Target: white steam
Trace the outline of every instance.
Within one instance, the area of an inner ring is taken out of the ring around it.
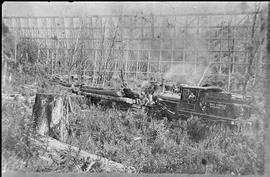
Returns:
[[[196,66],[193,64],[180,64],[178,65],[172,66],[166,74],[165,72],[164,78],[165,80],[169,80],[184,84],[193,85],[197,85],[204,73],[207,68],[207,66],[203,65],[198,66],[197,64]]]

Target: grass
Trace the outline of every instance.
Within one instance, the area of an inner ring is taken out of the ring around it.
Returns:
[[[90,152],[126,165],[135,167],[138,173],[205,173],[206,166],[202,164],[202,159],[207,160],[207,167],[211,166],[210,173],[217,174],[239,174],[243,175],[252,174],[263,174],[263,125],[261,119],[255,118],[258,123],[250,127],[240,124],[241,129],[231,129],[227,126],[201,122],[195,117],[187,121],[176,120],[171,122],[165,119],[159,120],[146,114],[142,109],[135,112],[128,111],[126,112],[113,109],[109,109],[105,110],[99,106],[91,106],[89,109],[82,111],[79,105],[73,100],[74,113],[70,115],[70,125],[72,129],[72,134],[67,141],[67,143],[73,145]],[[38,159],[38,154],[34,154],[36,148],[27,144],[27,138],[31,132],[27,127],[29,116],[21,106],[17,103],[9,102],[11,103],[2,103],[2,168],[8,170],[40,171],[75,172],[76,159],[72,161],[65,161],[71,168],[63,168],[63,164],[46,165],[42,160]]]
[[[135,113],[112,110],[103,111],[98,107],[92,106],[89,111],[74,116],[75,121],[80,120],[80,124],[72,124],[80,131],[69,143],[79,146],[81,145],[83,149],[124,164],[134,166],[139,172],[150,173],[166,173],[170,172],[191,173],[204,173],[204,167],[201,162],[204,157],[209,164],[213,164],[213,173],[222,174],[251,174],[261,174],[263,171],[263,133],[262,129],[256,130],[251,127],[246,127],[242,124],[242,130],[235,129],[233,130],[228,127],[223,125],[209,126],[193,118],[187,122],[179,120],[172,122],[164,120],[150,119],[145,112],[141,111]]]

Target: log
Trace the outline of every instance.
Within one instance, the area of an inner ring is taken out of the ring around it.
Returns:
[[[63,143],[54,139],[50,137],[42,136],[40,136],[36,138],[35,139],[31,138],[32,143],[33,143],[38,146],[45,146],[47,151],[48,152],[44,152],[47,153],[59,159],[61,159],[59,152],[63,152],[67,151],[69,155],[74,156],[72,157],[83,159],[85,165],[86,162],[90,167],[95,162],[99,164],[99,168],[106,172],[124,172],[131,173],[135,172],[135,168],[133,167],[128,167],[116,162],[110,160],[82,150],[79,150],[79,148]],[[50,162],[52,160],[50,159],[46,159]],[[42,147],[40,150],[41,151]]]
[[[93,87],[87,86],[80,86],[83,84],[74,84],[74,85],[65,81],[60,80],[56,79],[51,80],[62,86],[71,88],[79,90],[82,92],[98,94],[103,95],[107,95],[120,97],[124,95],[123,94],[121,90],[111,89],[106,89]]]
[[[81,94],[83,95],[90,96],[103,99],[114,101],[119,102],[124,102],[129,104],[133,104],[136,103],[136,100],[128,98],[123,97],[119,97],[107,95],[103,95],[91,93],[82,92]]]
[[[103,95],[107,95],[112,96],[119,97],[123,96],[123,92],[122,94],[121,90],[109,89],[93,88],[88,88],[90,87],[86,88],[84,85],[80,90],[80,91],[88,93],[91,93]]]
[[[70,87],[73,85],[65,81],[60,78],[56,77],[54,77],[49,80],[52,82],[54,82],[65,87]]]
[[[59,95],[55,94],[46,94],[38,93],[40,94],[36,94],[35,103],[33,107],[32,116],[33,128],[38,134],[43,135],[48,135],[53,137],[59,139],[64,142],[67,140],[69,127],[68,114],[71,108],[68,96]]]
[[[59,81],[61,82],[57,82],[63,86],[68,87],[72,87],[72,84],[69,83],[64,81]]]
[[[123,89],[124,95],[124,96],[132,99],[137,99],[141,96],[140,95],[139,93],[134,91],[129,88],[125,88]]]
[[[163,99],[165,101],[167,101],[173,103],[179,103],[180,102],[180,98],[181,98],[179,94],[174,93],[170,93],[166,92],[168,93],[162,93],[159,97]]]
[[[94,89],[99,90],[103,90],[103,88],[97,87],[93,87],[85,85],[86,86],[82,86],[83,89],[91,89],[89,90]]]

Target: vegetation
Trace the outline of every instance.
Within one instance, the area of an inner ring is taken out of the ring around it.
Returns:
[[[256,118],[251,127],[245,123],[239,124],[237,128],[217,124],[200,122],[195,117],[187,121],[176,120],[172,122],[165,120],[159,120],[154,117],[149,117],[143,110],[136,112],[124,112],[113,109],[108,109],[105,111],[101,107],[92,105],[89,109],[82,111],[80,105],[74,104],[74,113],[70,117],[70,125],[72,130],[72,134],[67,141],[67,143],[78,147],[83,150],[93,153],[126,165],[135,167],[137,172],[150,173],[205,173],[205,165],[202,164],[202,159],[206,160],[208,165],[212,165],[211,173],[218,174],[263,174],[263,124],[260,118]],[[27,138],[31,132],[27,127],[27,121],[29,117],[20,104],[15,102],[2,104],[3,109],[2,132],[2,167],[6,170],[50,171],[67,172],[76,172],[76,158],[72,161],[65,161],[66,165],[73,167],[68,170],[62,168],[65,164],[54,164],[50,166],[40,160],[33,146],[27,144]],[[74,99],[72,103],[77,103]]]
[[[232,86],[240,93],[246,93],[254,96],[254,106],[256,110],[250,120],[252,124],[245,122],[240,122],[235,126],[210,122],[201,122],[198,117],[193,117],[187,121],[177,120],[169,121],[165,118],[160,119],[157,115],[148,115],[144,110],[130,111],[125,112],[115,109],[104,109],[99,106],[92,105],[88,108],[83,109],[76,100],[72,100],[74,111],[70,116],[71,135],[66,143],[87,151],[126,165],[135,167],[138,173],[202,173],[225,174],[263,174],[264,169],[263,130],[264,97],[262,92],[263,84],[262,66],[257,65],[263,57],[258,55],[258,47],[263,47],[260,34],[255,32],[259,27],[256,23],[260,15],[245,23],[254,23],[254,32],[246,35],[252,36],[247,47],[242,44],[230,43],[227,48],[232,53],[223,52],[224,56],[210,56],[204,53],[200,57],[202,62],[208,57],[218,60],[220,58],[241,60],[246,57],[238,55],[234,58],[233,49],[240,48],[250,52],[248,59],[249,65],[247,70],[239,67],[231,77]],[[80,74],[84,73],[93,75],[93,65],[98,64],[97,72],[99,81],[106,82],[112,86],[119,85],[119,79],[113,77],[114,68],[119,65],[113,62],[116,58],[124,62],[124,53],[117,49],[124,49],[124,43],[119,34],[121,30],[117,20],[115,25],[112,20],[111,31],[106,33],[104,24],[101,23],[102,30],[99,34],[102,39],[99,45],[89,44],[83,41],[89,34],[82,30],[72,37],[78,40],[73,43],[66,43],[57,40],[57,36],[50,39],[55,41],[53,50],[45,50],[43,45],[33,40],[15,41],[8,28],[2,23],[2,34],[4,46],[2,50],[2,62],[8,62],[6,73],[13,77],[5,85],[2,89],[2,93],[21,93],[24,97],[32,96],[37,92],[64,92],[46,81],[46,77],[55,71],[59,74],[66,74],[70,75],[74,72]],[[46,172],[50,171],[59,172],[80,172],[84,170],[75,168],[79,160],[69,157],[67,152],[65,160],[61,163],[46,164],[40,157],[36,149],[41,147],[36,147],[29,143],[29,138],[35,135],[31,129],[29,120],[31,116],[25,107],[31,108],[31,102],[18,102],[15,97],[14,101],[2,100],[2,170],[16,170]],[[228,87],[226,77],[210,76],[204,81],[227,88]],[[101,50],[97,53],[97,60],[101,63],[95,63],[86,60],[89,55],[92,60],[95,56],[93,50],[84,50],[89,46],[109,48],[108,53]],[[210,30],[219,38],[230,35],[230,23],[226,28],[222,28],[223,32]],[[142,52],[138,54],[142,61],[140,71],[147,71],[147,53]],[[153,36],[153,41],[160,41],[159,37],[165,37],[172,32],[165,30]],[[194,36],[188,33],[189,38],[186,47],[196,47],[201,44],[189,42],[194,40]],[[67,60],[67,71],[63,71],[61,58]],[[214,41],[210,44],[215,48],[223,46],[221,42]],[[159,43],[155,42],[147,46],[159,50]],[[123,62],[118,69],[125,72],[128,67]],[[54,50],[58,47],[63,48],[69,45],[72,47],[66,51]],[[143,18],[143,14],[139,14],[135,19],[134,25]],[[221,70],[226,73],[231,72],[230,65]],[[136,59],[136,54],[130,51],[131,60]],[[168,60],[171,56],[167,52],[163,57]],[[98,167],[94,167],[90,172],[99,172]],[[112,38],[112,42],[105,40],[106,35]],[[52,55],[57,59],[53,65],[51,59]],[[219,67],[212,67],[213,72],[217,71]],[[165,48],[171,48],[170,44],[164,44]],[[164,18],[163,23],[167,22],[169,27],[169,20]],[[175,57],[182,61],[183,55]],[[158,58],[159,54],[155,53],[153,58]],[[134,85],[140,81],[133,80]],[[148,31],[147,36],[153,33]],[[180,42],[174,45],[183,45]],[[155,71],[159,70],[156,66]]]

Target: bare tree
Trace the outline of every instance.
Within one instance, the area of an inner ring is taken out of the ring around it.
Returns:
[[[256,59],[255,57],[258,51],[259,47],[263,44],[264,40],[264,33],[265,29],[264,28],[260,28],[259,31],[259,35],[256,35],[256,23],[258,23],[258,18],[259,14],[261,11],[261,7],[259,3],[256,3],[255,6],[255,11],[253,17],[252,25],[250,33],[251,38],[247,48],[248,54],[248,64],[243,85],[243,89],[242,91],[244,95],[245,95],[247,91],[247,87],[248,83],[253,76],[254,78],[254,72],[257,72],[255,71],[254,70],[254,64]]]

